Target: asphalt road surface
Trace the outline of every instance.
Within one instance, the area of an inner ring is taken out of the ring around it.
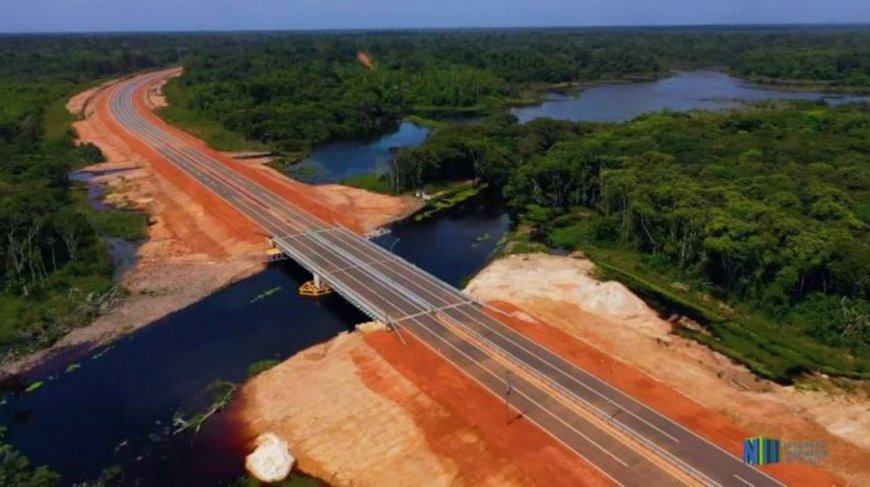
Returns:
[[[142,96],[141,88],[166,75],[157,72],[122,82],[109,98],[109,111],[122,127],[251,219],[272,236],[276,246],[312,273],[317,274],[342,296],[369,315],[392,326],[399,335],[411,334],[495,395],[504,399],[509,389],[510,407],[525,419],[533,422],[619,485],[685,485],[687,478],[704,485],[772,486],[782,484],[734,456],[513,330],[486,312],[486,305],[472,300],[462,292],[334,222],[323,221],[230,168],[219,159],[186,143],[160,125],[142,116],[134,104],[134,96]]]

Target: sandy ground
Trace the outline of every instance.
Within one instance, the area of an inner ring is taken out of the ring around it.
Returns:
[[[670,334],[672,324],[660,318],[622,285],[612,282],[601,283],[593,278],[594,267],[588,260],[536,254],[525,256],[511,256],[492,263],[468,284],[467,292],[483,300],[507,302],[527,334],[553,335],[550,325],[588,346],[585,366],[599,369],[604,378],[615,382],[630,373],[617,374],[614,370],[623,367],[635,368],[657,383],[639,388],[627,383],[623,386],[641,400],[661,403],[660,410],[674,417],[685,417],[698,406],[708,409],[738,429],[727,433],[710,427],[714,420],[705,416],[696,418],[693,428],[739,453],[739,439],[745,434],[763,434],[788,440],[824,440],[831,454],[822,466],[844,483],[870,486],[870,462],[866,462],[870,448],[870,402],[865,395],[798,390],[759,379],[743,367],[695,342]],[[813,472],[785,464],[777,472],[789,476],[800,470],[805,476],[794,480],[803,484],[810,478],[824,480]],[[592,356],[600,356],[600,363],[588,362]],[[681,396],[665,400],[674,390]]]
[[[163,93],[163,89],[168,81],[183,74],[183,69],[179,68],[172,71],[170,75],[163,78],[149,87],[146,94],[146,102],[148,107],[153,110],[157,110],[168,106],[168,102]]]
[[[303,187],[310,196],[326,206],[342,214],[352,214],[364,233],[410,216],[424,206],[425,202],[420,199],[409,196],[389,196],[339,184],[307,185],[294,181],[293,183]],[[243,164],[263,174],[263,176],[279,182],[285,183],[291,180],[265,164],[270,158],[261,158],[243,159]]]
[[[503,403],[482,390],[454,368],[413,339],[405,346],[390,332],[378,331],[346,334],[298,354],[246,384],[228,413],[241,423],[249,440],[271,431],[287,442],[302,471],[336,485],[576,485],[579,479],[586,485],[606,485],[598,473],[529,422],[517,420],[507,424]]]
[[[129,291],[130,295],[106,311],[91,325],[74,330],[51,348],[2,364],[4,373],[20,373],[56,359],[69,360],[197,301],[213,292],[262,269],[269,242],[259,227],[193,180],[121,131],[108,114],[106,100],[114,82],[108,82],[72,97],[66,107],[80,118],[73,126],[81,141],[95,144],[102,150],[107,162],[86,168],[99,175],[94,180],[108,186],[105,202],[123,208],[133,208],[149,213],[148,238],[138,250],[136,265],[123,276],[120,284]],[[360,230],[368,230],[403,217],[416,209],[415,202],[343,187],[313,188],[291,180],[266,167],[249,168],[283,194],[316,193],[322,204],[335,204],[326,210],[344,214],[344,222]],[[148,88],[145,105],[152,109],[166,104],[159,87]]]

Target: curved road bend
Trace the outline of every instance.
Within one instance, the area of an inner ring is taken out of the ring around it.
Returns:
[[[569,449],[585,459],[615,483],[625,485],[683,485],[690,476],[697,483],[707,485],[773,486],[782,484],[672,420],[660,414],[529,339],[487,313],[486,306],[472,300],[462,292],[337,224],[319,219],[239,173],[211,153],[197,149],[140,113],[134,98],[143,96],[143,88],[167,74],[163,71],[120,82],[109,97],[109,111],[122,128],[272,234],[274,243],[302,266],[322,277],[337,291],[372,318],[386,322],[420,340],[496,396],[504,397],[508,375],[512,391],[511,405]],[[673,475],[676,468],[689,475]]]

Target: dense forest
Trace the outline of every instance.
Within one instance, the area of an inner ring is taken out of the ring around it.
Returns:
[[[96,215],[87,205],[83,190],[70,183],[67,175],[75,167],[102,160],[101,152],[94,146],[74,146],[74,135],[69,126],[72,119],[63,106],[71,95],[102,78],[173,61],[173,57],[149,57],[137,52],[137,43],[110,39],[69,38],[59,37],[0,37],[0,199],[0,333],[0,358],[10,351],[28,351],[51,344],[74,326],[86,323],[96,312],[100,301],[112,290],[112,267],[100,238],[108,236],[139,238],[144,230],[144,216],[117,212]]]
[[[675,276],[732,304],[756,310],[777,326],[740,330],[737,322],[714,329],[730,344],[728,350],[768,376],[782,379],[808,369],[865,377],[870,341],[870,111],[867,106],[831,107],[805,102],[797,104],[764,104],[734,113],[666,113],[645,115],[625,124],[589,124],[539,119],[523,125],[510,115],[495,116],[478,125],[442,128],[420,147],[400,150],[392,166],[392,184],[401,189],[416,188],[430,181],[474,179],[500,189],[528,226],[528,242],[571,249],[625,249],[642,257],[651,273]],[[825,344],[826,348],[803,347],[810,342]],[[750,338],[754,345],[736,343]]]
[[[0,348],[24,350],[49,345],[71,327],[88,321],[113,285],[102,237],[142,235],[143,218],[123,213],[95,217],[67,176],[71,169],[102,158],[96,147],[76,147],[63,104],[74,92],[112,77],[156,67],[183,65],[186,73],[166,88],[173,104],[163,115],[227,148],[261,144],[293,160],[323,142],[384,132],[406,116],[445,118],[468,113],[491,118],[475,126],[441,128],[424,146],[399,154],[390,180],[396,190],[407,190],[428,182],[474,178],[502,191],[524,221],[545,216],[534,232],[539,241],[571,248],[585,241],[627,249],[666,262],[730,302],[749,303],[801,335],[833,349],[866,353],[867,239],[866,112],[855,108],[762,108],[744,115],[654,115],[617,127],[542,121],[523,126],[500,114],[507,105],[537,101],[544,89],[609,80],[659,77],[674,69],[714,66],[747,77],[840,90],[870,89],[870,31],[858,27],[826,28],[583,29],[123,35],[1,36],[0,41],[0,228]],[[789,359],[782,363],[862,375],[861,363],[819,366]],[[371,63],[360,63],[359,52],[368,53]]]
[[[802,29],[733,30],[711,29],[668,29],[526,30],[341,33],[317,35],[228,36],[192,49],[184,62],[185,74],[169,92],[173,103],[205,118],[219,121],[224,127],[249,139],[265,143],[293,158],[326,141],[381,133],[406,115],[439,116],[468,113],[490,113],[507,105],[536,101],[542,87],[614,79],[635,79],[661,76],[673,69],[720,66],[742,76],[811,83],[830,89],[870,89],[870,32],[866,29]],[[369,54],[373,62],[369,69],[356,61],[359,50]],[[215,136],[210,141],[234,150],[233,144]],[[169,112],[169,118],[184,125],[187,119]]]

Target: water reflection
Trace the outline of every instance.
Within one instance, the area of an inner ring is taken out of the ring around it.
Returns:
[[[665,110],[675,111],[706,110],[712,111],[739,108],[744,102],[774,99],[797,99],[810,100],[823,99],[833,104],[855,101],[870,101],[870,96],[852,96],[834,95],[815,92],[784,91],[764,88],[718,72],[708,71],[679,72],[676,76],[652,82],[601,85],[582,90],[576,97],[547,100],[540,105],[511,109],[522,123],[541,117],[575,121],[624,122],[644,113]]]
[[[393,156],[392,149],[399,147],[412,147],[424,143],[431,129],[403,121],[397,130],[374,140],[337,142],[325,145],[317,149],[305,160],[291,169],[290,176],[311,183],[321,184],[339,182],[345,179],[373,173],[379,170],[386,171]]]

